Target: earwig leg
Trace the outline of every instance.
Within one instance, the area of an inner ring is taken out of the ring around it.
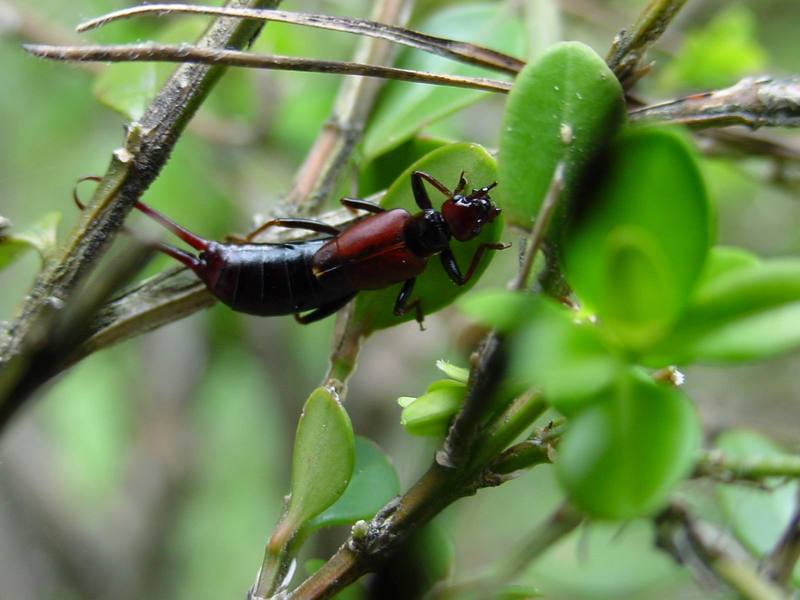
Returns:
[[[102,181],[102,178],[98,176],[93,176],[85,176],[78,179],[73,188],[72,195],[73,200],[77,207],[82,211],[84,210],[86,206],[80,199],[77,193],[77,189],[80,184],[86,181],[90,181],[98,183]]]
[[[454,196],[462,193],[465,188],[467,184],[464,171],[461,171],[458,182],[456,187],[453,191]]]
[[[423,324],[424,318],[420,298],[408,304],[407,303],[412,292],[415,282],[415,277],[405,281],[395,302],[393,313],[397,316],[401,316],[413,309],[415,312],[415,318],[419,325],[421,332],[425,330]]]
[[[176,247],[160,242],[152,242],[147,245],[177,260],[187,267],[197,273],[202,263],[198,258]]]
[[[423,179],[428,182],[449,199],[452,195],[449,189],[442,183],[428,173],[421,171],[414,171],[411,176],[413,193],[418,206],[424,210],[432,208],[431,202],[423,183]]]
[[[439,255],[444,269],[450,279],[457,285],[461,286],[466,284],[472,277],[482,257],[487,250],[500,250],[509,248],[511,244],[497,243],[481,243],[473,255],[467,270],[466,274],[462,276],[460,270],[453,254],[449,248],[445,250]]]
[[[339,229],[326,223],[310,219],[296,218],[277,218],[266,222],[243,238],[245,241],[249,242],[261,233],[271,227],[276,226],[280,226],[285,228],[302,229],[328,234],[335,236],[341,233]]]
[[[199,259],[193,255],[171,245],[161,242],[147,242],[146,245],[177,260],[184,265],[196,272],[201,263]],[[81,178],[77,181],[72,193],[73,199],[76,205],[81,211],[85,210],[86,206],[79,198],[77,192],[77,186],[84,181],[100,182],[103,178],[95,176],[86,176]],[[146,206],[149,212],[145,211],[148,215],[152,216],[155,211]],[[123,227],[120,229],[126,233],[131,233],[127,228]],[[158,215],[165,221],[171,222],[166,219],[163,215]],[[161,219],[157,219],[161,223]]]
[[[294,317],[297,322],[301,324],[309,324],[321,320],[343,308],[356,294],[351,294],[343,298],[329,303],[319,307],[312,311],[303,315],[295,312]]]
[[[197,250],[203,251],[208,248],[208,241],[194,234],[154,209],[138,200],[133,206],[163,226],[185,242]]]
[[[342,205],[348,208],[358,210],[362,210],[373,213],[378,213],[385,212],[385,209],[377,204],[367,200],[356,198],[343,197],[340,201]]]

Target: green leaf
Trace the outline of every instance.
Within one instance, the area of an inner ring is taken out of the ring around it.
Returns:
[[[441,139],[417,136],[367,162],[359,173],[359,195],[366,196],[387,189],[411,164],[419,160],[429,153],[448,144],[448,141]]]
[[[580,206],[575,206],[564,235],[563,259],[567,278],[583,304],[597,313],[601,323],[613,331],[623,346],[638,351],[655,342],[666,333],[683,311],[702,272],[710,243],[710,209],[695,157],[685,140],[673,131],[654,128],[631,129],[615,141],[606,158],[586,179]]]
[[[140,119],[162,85],[175,69],[175,65],[170,63],[157,63],[136,62],[111,64],[94,80],[93,93],[99,102],[134,121]],[[204,29],[203,20],[189,19],[179,19],[160,30],[154,41],[161,43],[181,43],[196,39]]]
[[[292,463],[291,494],[285,522],[287,526],[297,528],[332,505],[346,490],[352,474],[355,460],[354,437],[349,417],[334,392],[325,388],[317,388],[308,398],[299,421],[295,439]]]
[[[355,439],[355,465],[350,483],[340,498],[331,506],[307,523],[306,529],[313,530],[325,527],[350,524],[360,519],[370,519],[392,498],[400,493],[400,484],[398,476],[391,462],[376,444],[368,439],[358,436]]]
[[[382,154],[406,141],[423,128],[464,107],[494,95],[489,92],[442,86],[410,84],[399,81],[390,81],[385,86],[379,103],[364,138],[364,154],[371,158]],[[457,5],[442,11],[415,28],[428,34],[474,43],[520,57],[524,53],[525,35],[521,22],[510,14],[511,8],[504,3],[484,3],[486,4]],[[406,52],[399,62],[398,67],[444,74],[498,78],[497,73],[427,53],[414,50]]]
[[[412,165],[392,184],[382,202],[384,209],[403,208],[413,213],[420,210],[414,200],[410,182],[411,173],[416,170],[426,171],[450,187],[455,186],[462,170],[472,187],[481,187],[496,181],[495,161],[484,148],[473,144],[460,143],[450,145],[434,151]],[[449,279],[436,256],[431,258],[425,271],[417,277],[411,301],[420,300],[424,314],[428,315],[451,303],[475,284],[491,259],[493,252],[488,252],[484,257],[471,279],[466,285],[459,287]],[[365,336],[376,330],[396,325],[415,318],[413,309],[400,317],[393,315],[394,304],[403,283],[382,290],[360,292],[356,298],[353,319],[354,326]],[[464,273],[480,243],[497,242],[502,230],[502,219],[499,218],[483,227],[481,235],[468,242],[453,241],[451,246],[460,269]],[[445,199],[438,191],[429,188],[429,194],[434,205],[438,207]]]
[[[565,166],[565,182],[570,186],[597,152],[604,147],[626,118],[622,91],[616,78],[599,56],[587,46],[576,42],[556,44],[538,60],[530,62],[518,75],[509,97],[501,131],[498,194],[510,223],[526,229],[530,227],[549,186],[557,164],[563,160]]]
[[[445,360],[436,360],[436,367],[451,379],[461,383],[467,383],[469,376],[469,369],[464,367],[460,367]]]
[[[535,305],[534,311],[529,311],[532,320],[514,336],[509,369],[509,378],[519,381],[527,386],[541,389],[547,401],[564,415],[570,416],[586,404],[595,401],[600,391],[611,384],[622,368],[622,361],[611,353],[596,326],[587,321],[577,321],[576,313],[541,298]]]
[[[667,84],[673,87],[677,84],[689,87],[705,87],[714,88],[730,85],[743,76],[755,74],[764,69],[769,59],[766,51],[757,41],[757,20],[751,9],[741,3],[736,3],[720,11],[709,23],[702,28],[689,31],[685,37],[682,49],[674,59],[669,62],[664,77]]]
[[[506,332],[511,331],[530,319],[530,315],[536,305],[536,301],[530,294],[499,289],[488,289],[465,297],[459,300],[458,307],[465,314],[485,326]]]
[[[694,409],[684,395],[675,388],[656,383],[646,375],[633,371],[620,377],[615,386],[603,391],[597,401],[583,410],[570,422],[560,445],[556,466],[560,481],[574,503],[589,514],[601,518],[630,518],[650,513],[664,504],[670,491],[690,470],[699,444],[700,432]]]
[[[767,489],[760,489],[750,484],[726,484],[717,486],[717,492],[720,505],[737,538],[760,559],[770,552],[791,520],[795,508],[799,484],[795,482],[786,482],[776,478],[765,482]],[[786,453],[768,439],[754,432],[743,430],[734,430],[723,433],[717,441],[717,446],[729,457],[743,459],[774,456],[780,456]],[[793,578],[796,585],[800,585],[800,563],[794,569]]]
[[[787,258],[756,262],[740,263],[731,268],[719,271],[716,276],[709,276],[698,290],[689,308],[671,335],[650,353],[654,363],[699,361],[717,363],[732,363],[767,358],[800,346],[800,259]]]
[[[0,270],[10,265],[26,251],[30,249],[37,251],[43,261],[47,260],[57,248],[57,230],[62,214],[58,212],[51,212],[46,214],[29,228],[17,233],[5,233],[6,229],[0,230]]]
[[[465,391],[465,386],[461,384],[438,387],[428,392],[405,406],[401,414],[401,424],[411,435],[426,436],[441,436],[446,432],[450,419],[459,409],[463,403]]]

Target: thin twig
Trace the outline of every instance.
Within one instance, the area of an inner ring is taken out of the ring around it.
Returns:
[[[698,521],[682,506],[673,503],[656,518],[658,540],[659,546],[666,550],[680,563],[705,569],[700,573],[706,575],[710,573],[735,591],[740,597],[752,600],[788,600],[787,596],[773,583],[759,575],[749,554],[732,538],[710,524]]]
[[[728,456],[718,450],[702,451],[697,460],[694,472],[694,477],[711,477],[715,479],[728,482],[735,481],[760,481],[772,477],[779,477],[800,478],[800,455],[752,455],[744,457],[736,457]]]
[[[623,30],[616,36],[607,56],[606,62],[627,91],[648,69],[640,66],[646,52],[660,37],[686,2],[686,0],[652,0],[642,12],[630,31]]]
[[[795,566],[800,558],[800,487],[796,494],[795,509],[789,523],[775,546],[763,562],[761,571],[774,582],[785,587],[791,579]]]
[[[683,124],[696,128],[719,127],[731,125],[744,125],[754,129],[764,126],[779,127],[800,127],[800,77],[777,78],[761,77],[757,78],[746,78],[731,87],[720,90],[696,94],[629,111],[629,119],[634,122],[661,122]]]
[[[556,165],[550,185],[546,193],[534,222],[521,268],[516,276],[509,285],[509,289],[518,291],[524,289],[537,253],[544,241],[547,230],[563,190],[565,165],[563,161]]]
[[[107,24],[113,21],[145,14],[155,14],[159,16],[176,13],[227,16],[266,21],[274,21],[351,33],[378,38],[463,62],[501,71],[514,75],[524,67],[525,62],[505,54],[472,44],[434,36],[392,25],[382,20],[368,20],[348,17],[269,10],[242,9],[196,6],[180,4],[154,4],[119,10],[84,22],[77,27],[77,32],[84,32]]]
[[[340,61],[331,61],[275,55],[260,55],[239,51],[188,45],[146,44],[93,46],[62,46],[24,45],[25,50],[39,57],[65,61],[142,62],[173,62],[187,64],[219,65],[252,68],[366,76],[387,78],[410,82],[466,88],[507,94],[511,88],[511,83],[486,78],[449,75]]]

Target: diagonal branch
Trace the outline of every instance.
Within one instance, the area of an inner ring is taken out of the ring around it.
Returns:
[[[619,33],[615,37],[606,59],[608,65],[627,90],[647,72],[647,67],[642,67],[641,63],[647,50],[660,38],[687,0],[651,0],[640,15],[630,31],[624,30]]]
[[[800,127],[800,77],[775,78],[762,77],[744,79],[732,86],[724,89],[696,94],[629,111],[629,119],[634,122],[664,122],[688,125],[697,128],[720,127],[732,125],[743,125],[755,129],[763,126],[780,127]]]
[[[274,55],[261,55],[212,47],[145,43],[132,45],[66,46],[24,45],[27,51],[39,57],[65,61],[140,62],[176,62],[184,64],[220,65],[253,68],[366,76],[388,78],[410,82],[459,87],[506,93],[512,88],[510,83],[487,78],[450,75],[341,61],[333,61]]]
[[[525,62],[503,53],[469,43],[443,38],[388,24],[383,19],[374,21],[356,18],[272,10],[263,10],[223,7],[207,7],[179,4],[151,4],[116,11],[84,22],[77,28],[77,32],[84,32],[107,24],[113,21],[142,15],[191,14],[226,16],[265,21],[274,21],[351,33],[382,39],[462,62],[497,70],[514,75],[524,67]]]

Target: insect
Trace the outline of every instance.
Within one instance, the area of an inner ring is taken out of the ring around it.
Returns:
[[[413,309],[421,327],[424,315],[419,299],[409,302],[416,278],[425,270],[429,257],[438,254],[449,278],[459,286],[469,282],[485,251],[504,249],[507,245],[499,243],[479,244],[463,276],[450,247],[451,238],[461,242],[478,237],[483,226],[496,218],[500,211],[490,199],[489,192],[497,183],[463,194],[467,183],[462,173],[453,192],[427,172],[415,171],[411,177],[412,192],[420,211],[414,214],[399,208],[387,210],[369,201],[345,197],[340,202],[348,208],[367,211],[368,216],[343,230],[322,222],[297,218],[279,218],[266,222],[239,243],[226,243],[206,240],[194,234],[145,204],[137,201],[136,208],[158,222],[200,253],[195,255],[164,243],[155,244],[157,249],[181,262],[199,277],[215,297],[236,311],[263,316],[294,314],[297,321],[306,324],[325,318],[342,308],[361,290],[374,290],[404,282],[394,305],[394,314],[400,316]],[[252,243],[253,237],[272,226],[306,229],[331,237],[291,243]],[[447,198],[439,210],[434,209],[423,182],[427,182]]]

